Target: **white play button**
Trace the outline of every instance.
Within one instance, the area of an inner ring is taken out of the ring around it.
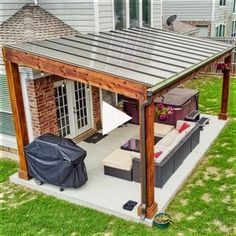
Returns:
[[[119,126],[132,119],[133,118],[129,116],[123,112],[115,108],[109,104],[103,101],[102,104],[102,121],[103,131],[103,135],[108,133]]]

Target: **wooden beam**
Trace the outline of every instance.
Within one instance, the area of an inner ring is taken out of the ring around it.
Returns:
[[[24,147],[29,143],[28,136],[27,127],[24,108],[22,93],[21,88],[20,77],[18,67],[18,65],[9,61],[5,60],[4,56],[6,72],[9,89],[10,98],[13,115],[14,124],[16,133],[17,144],[18,148],[18,153],[20,165],[20,169],[18,173],[20,178],[27,180],[30,178],[28,174],[27,165],[25,156],[24,151]],[[5,51],[3,49],[3,54],[5,57]]]
[[[142,133],[142,128],[140,128],[140,139],[141,141],[144,137],[145,139],[145,156],[142,155],[142,149],[141,152],[141,158],[145,158],[145,166],[145,171],[142,170],[144,166],[142,166],[142,159],[141,161],[140,170],[140,174],[145,173],[146,177],[146,182],[144,185],[141,181],[141,190],[143,194],[143,188],[145,188],[145,192],[146,194],[145,198],[146,204],[146,208],[145,217],[151,219],[153,218],[157,211],[157,203],[155,202],[154,195],[154,177],[155,171],[154,166],[155,168],[154,155],[154,102],[152,101],[150,105],[148,105],[145,109],[145,120],[144,124],[140,124],[140,126],[145,125],[145,134]],[[142,216],[142,203],[138,209],[138,215]],[[143,179],[142,177],[141,180]]]
[[[157,203],[155,202],[154,195],[154,164],[155,166],[154,157],[154,102],[153,102],[148,106],[146,107],[145,114],[146,134],[146,140],[145,138],[146,144],[146,173],[146,178],[147,198],[146,196],[147,202],[147,208],[146,217],[150,219],[156,214],[157,210]]]
[[[220,118],[218,119],[226,120],[228,117],[227,113],[228,109],[228,103],[229,93],[230,81],[230,77],[231,69],[225,69],[223,72],[223,82],[222,91],[221,106],[221,110],[218,117]],[[224,62],[226,63],[224,64],[231,64],[231,55],[227,57],[226,57]]]
[[[97,87],[101,88],[121,94],[129,97],[134,98],[139,100],[144,98],[147,89],[146,85],[136,83],[125,79],[101,72],[92,71],[85,68],[67,64],[63,62],[58,61],[48,58],[46,58],[29,53],[5,47],[6,55],[6,59],[16,64],[32,68],[41,71],[56,75],[69,79],[77,81]]]

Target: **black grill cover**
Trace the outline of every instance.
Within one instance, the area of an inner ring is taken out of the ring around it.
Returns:
[[[25,147],[25,151],[27,162],[28,167],[29,175],[42,182],[45,182],[57,185],[63,187],[73,187],[77,188],[84,184],[87,180],[87,173],[86,168],[84,162],[86,155],[86,151],[76,145],[72,140],[59,137],[52,134],[46,134],[37,138],[31,143]]]

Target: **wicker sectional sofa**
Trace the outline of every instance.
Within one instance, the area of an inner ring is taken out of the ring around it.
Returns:
[[[177,129],[186,121],[182,121],[178,120],[175,128],[156,144],[154,148],[154,152],[158,152],[162,151],[161,155],[155,159],[155,186],[161,188],[167,181],[175,171],[182,163],[186,157],[187,157],[200,141],[200,132],[201,128],[196,123],[192,122],[187,122],[191,126],[180,134]],[[133,181],[140,182],[140,153],[132,153]]]
[[[167,181],[175,171],[182,163],[186,157],[187,157],[200,141],[200,133],[201,127],[193,122],[178,120],[175,128],[169,129],[168,134],[159,141],[154,147],[154,153],[162,152],[160,156],[155,159],[155,186],[160,188],[164,186]],[[140,182],[140,153],[118,149],[116,149],[111,153],[103,160],[104,170],[104,174],[112,176],[131,181]],[[185,122],[191,125],[185,130],[181,133],[179,133],[178,129]]]

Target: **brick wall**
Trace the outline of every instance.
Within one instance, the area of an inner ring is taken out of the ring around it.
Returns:
[[[49,132],[58,135],[58,128],[56,110],[55,100],[54,93],[54,82],[64,79],[56,76],[49,76],[34,80],[28,81],[27,86],[29,99],[29,103],[33,130],[33,136],[36,137],[45,133]],[[92,97],[94,125],[94,129],[101,129],[101,118],[100,101],[100,97],[99,88],[92,87]]]
[[[100,93],[99,88],[95,87],[92,87],[92,98],[93,108],[94,128],[97,129],[101,129],[101,115],[100,98]]]
[[[49,132],[58,135],[58,129],[56,113],[56,108],[54,96],[54,90],[53,83],[57,80],[52,76],[46,77],[30,81],[28,81],[27,87],[28,91],[30,111],[31,111],[31,116],[33,131],[33,136],[36,137],[45,133]]]

